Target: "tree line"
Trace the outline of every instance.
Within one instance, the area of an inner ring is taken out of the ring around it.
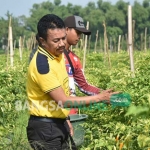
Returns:
[[[92,32],[90,39],[90,46],[94,49],[95,40],[98,35],[98,39],[99,37],[98,43],[99,47],[103,48],[102,44],[104,40],[104,23],[106,27],[106,31],[108,39],[108,43],[112,43],[110,44],[113,45],[113,48],[117,47],[119,34],[122,36],[121,45],[121,49],[126,50],[126,42],[128,30],[128,8],[129,2],[124,2],[123,0],[119,0],[116,4],[111,4],[111,2],[107,2],[102,0],[97,0],[97,2],[89,2],[85,7],[78,5],[74,5],[70,3],[66,5],[62,5],[60,0],[54,0],[53,2],[47,1],[40,3],[39,4],[35,3],[30,10],[30,14],[29,18],[24,15],[15,17],[8,11],[6,13],[6,18],[0,17],[0,47],[7,45],[8,29],[9,17],[11,16],[12,20],[13,40],[19,41],[17,40],[21,37],[19,36],[26,37],[26,39],[30,38],[31,34],[34,33],[36,34],[37,30],[36,28],[38,20],[44,15],[50,13],[56,14],[63,19],[70,15],[78,15],[84,18],[85,23],[89,20],[89,28]],[[150,48],[150,0],[143,0],[143,2],[134,1],[132,8],[133,26],[134,32],[133,36],[134,44],[134,49],[140,50],[144,49],[144,39],[147,39],[146,43],[148,48]]]

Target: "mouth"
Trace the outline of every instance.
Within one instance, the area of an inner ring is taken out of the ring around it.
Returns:
[[[65,47],[61,48],[59,48],[58,51],[62,53],[64,52]]]
[[[76,43],[80,42],[78,41],[80,40],[76,40]]]

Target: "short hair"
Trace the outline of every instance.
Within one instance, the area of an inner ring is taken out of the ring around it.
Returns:
[[[46,40],[47,40],[47,30],[49,29],[53,29],[51,30],[58,28],[62,29],[65,28],[65,25],[62,19],[56,15],[52,14],[46,14],[48,15],[44,15],[39,21],[37,25],[37,29],[39,37],[41,37]]]
[[[40,43],[39,36],[37,32],[36,36],[36,40],[38,43],[39,45]]]

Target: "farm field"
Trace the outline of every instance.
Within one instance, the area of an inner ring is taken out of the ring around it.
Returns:
[[[104,53],[97,53],[89,52],[86,57],[86,61],[85,74],[87,79],[90,83],[99,87],[103,89],[113,88],[117,91],[122,91],[130,94],[132,101],[131,105],[128,107],[113,107],[109,105],[104,109],[93,107],[93,109],[81,109],[80,112],[81,113],[89,115],[84,124],[85,131],[85,135],[84,144],[78,148],[81,150],[150,150],[150,78],[150,51],[148,50],[147,52],[141,51],[134,51],[134,60],[135,74],[131,73],[130,68],[130,62],[128,53],[123,51],[119,53],[110,53],[111,66],[109,65],[107,56],[104,55]],[[25,104],[26,98],[27,100],[25,87],[26,85],[26,74],[28,63],[29,52],[26,50],[23,51],[23,59],[24,60],[20,61],[18,50],[15,51],[14,60],[14,67],[10,67],[10,63],[9,60],[4,53],[0,49],[0,149],[9,150],[30,150],[30,146],[28,144],[26,136],[26,128],[27,124],[28,116],[27,106]],[[78,55],[82,58],[83,54],[82,52],[76,51],[77,55]],[[20,103],[24,104],[22,108],[18,107]],[[78,91],[78,95],[83,95],[83,94]]]

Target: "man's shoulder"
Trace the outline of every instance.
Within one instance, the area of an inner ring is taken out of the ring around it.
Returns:
[[[48,61],[47,56],[38,52],[36,58],[36,65],[37,69],[40,74],[47,74],[49,71],[50,70]]]

